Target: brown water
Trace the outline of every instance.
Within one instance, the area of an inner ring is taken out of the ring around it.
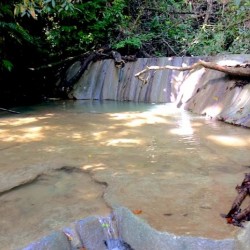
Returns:
[[[241,229],[227,224],[220,214],[228,212],[236,195],[235,186],[241,183],[245,173],[249,171],[250,159],[250,136],[249,129],[237,127],[208,119],[176,109],[170,104],[158,105],[108,102],[71,101],[45,104],[21,109],[23,113],[19,115],[2,114],[0,118],[0,190],[2,194],[0,198],[0,239],[1,249],[15,249],[41,237],[76,220],[93,214],[104,215],[110,213],[110,207],[125,206],[132,210],[141,210],[139,216],[156,229],[182,235],[202,236],[217,239],[227,238],[236,235]]]

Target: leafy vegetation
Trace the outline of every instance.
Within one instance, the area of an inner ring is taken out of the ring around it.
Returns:
[[[181,0],[161,0],[147,1],[141,0],[137,1],[129,0],[95,0],[91,1],[73,0],[22,0],[18,1],[4,1],[0,5],[0,28],[3,34],[1,41],[2,46],[5,35],[19,44],[21,50],[26,42],[33,43],[39,52],[37,55],[49,59],[72,55],[95,49],[107,44],[123,53],[138,53],[142,55],[158,56],[187,55],[212,55],[220,53],[249,53],[250,23],[250,2],[245,0],[237,0],[233,1],[227,0],[220,1],[204,0],[195,0],[191,1]],[[3,59],[6,60],[2,53]]]
[[[0,4],[0,68],[4,81],[13,81],[14,76],[30,68],[34,68],[64,59],[68,57],[79,55],[87,51],[97,50],[104,46],[108,46],[124,54],[134,54],[140,57],[159,56],[214,55],[220,53],[250,53],[250,2],[246,0],[140,0],[93,0],[89,1],[73,0],[2,0]],[[30,81],[34,81],[31,76]]]

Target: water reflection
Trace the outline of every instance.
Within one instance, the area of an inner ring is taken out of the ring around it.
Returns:
[[[127,102],[118,102],[105,100],[103,101],[92,100],[94,101],[86,100],[68,100],[66,101],[48,101],[37,105],[20,107],[14,108],[13,110],[23,113],[35,113],[38,111],[44,111],[45,109],[48,111],[56,111],[54,110],[66,112],[83,113],[112,113],[119,112],[140,111],[144,111],[152,109],[152,104]]]

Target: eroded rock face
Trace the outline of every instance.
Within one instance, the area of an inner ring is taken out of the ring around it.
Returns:
[[[135,62],[127,62],[124,67],[120,69],[116,68],[113,60],[107,60],[99,61],[90,65],[88,69],[84,73],[80,79],[75,85],[73,90],[70,94],[70,98],[80,99],[109,100],[142,102],[167,103],[175,100],[178,93],[178,87],[188,72],[179,72],[167,70],[162,71],[152,72],[147,77],[149,83],[143,84],[137,77],[133,76],[147,66],[154,65],[162,66],[167,65],[179,66],[192,64],[196,62],[200,59],[206,59],[203,57],[173,57],[169,58],[165,57],[165,58],[140,58]]]
[[[182,83],[180,89],[178,96],[177,105],[195,113],[204,115],[230,123],[247,127],[250,127],[250,84],[247,84],[247,79],[240,80],[229,77],[225,74],[217,71],[205,69],[201,69],[190,73]],[[228,56],[220,56],[212,58],[212,61],[222,65],[234,66],[238,64],[242,64],[250,61],[250,55],[232,55]],[[241,81],[245,81],[246,83],[241,85],[238,83]]]
[[[78,61],[76,62],[70,66],[66,73],[66,79],[64,80],[69,81],[77,74],[81,67],[81,63],[82,62]]]

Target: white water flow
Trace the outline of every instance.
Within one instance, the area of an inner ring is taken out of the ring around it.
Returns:
[[[198,236],[216,239],[235,237],[240,229],[227,224],[220,214],[228,212],[237,194],[234,186],[241,183],[245,173],[250,171],[250,136],[249,129],[239,127],[212,120],[177,109],[171,103],[163,105],[123,102],[64,101],[15,109],[22,113],[18,115],[0,113],[0,204],[0,236],[1,248],[6,250],[13,249],[18,245],[25,245],[67,225],[73,221],[91,215],[108,216],[112,207],[123,206],[130,210],[157,230],[187,236]],[[119,239],[119,231],[115,231],[111,221],[104,221],[107,239]],[[45,172],[67,167],[50,175]],[[68,168],[73,167],[77,169],[71,172]],[[34,179],[40,175],[40,179]]]
[[[98,217],[100,223],[102,227],[106,238],[105,245],[106,245],[108,250],[119,250],[123,249],[122,246],[120,239],[118,235],[118,230],[116,222],[112,214],[108,215],[110,216],[102,217]]]
[[[117,217],[117,213],[116,215],[112,212],[110,215],[106,216],[99,216],[98,219],[100,223],[104,233],[105,237],[105,244],[108,250],[133,250],[130,245],[123,240],[120,230],[121,223],[121,218]]]

